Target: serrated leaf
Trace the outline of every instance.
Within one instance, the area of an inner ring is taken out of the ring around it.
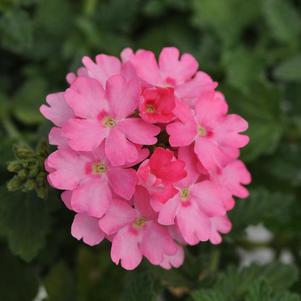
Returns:
[[[247,120],[249,124],[249,128],[246,133],[250,136],[250,142],[242,151],[242,159],[248,161],[252,161],[261,155],[272,153],[276,148],[284,131],[284,126],[283,114],[280,105],[282,95],[278,89],[278,88],[258,83],[252,86],[251,89],[252,93],[242,93],[236,89],[226,87],[224,89],[226,97],[230,104],[231,111],[239,114]]]
[[[294,201],[294,195],[289,193],[271,192],[263,187],[259,187],[250,190],[250,197],[246,200],[242,200],[237,203],[235,208],[230,213],[231,219],[233,223],[234,227],[232,235],[239,233],[241,233],[244,228],[251,224],[255,225],[261,222],[265,222],[271,220],[275,220],[281,224],[285,224],[289,220],[291,208]]]
[[[216,290],[207,290],[203,289],[205,290],[199,290],[192,293],[192,299],[195,301],[227,301],[226,297],[220,292]]]
[[[276,67],[274,71],[274,75],[277,79],[285,81],[293,81],[300,82],[301,80],[301,53],[297,55],[289,58],[282,62]]]
[[[155,301],[157,297],[158,291],[157,283],[150,273],[145,271],[137,270],[132,272],[126,278],[126,282],[125,286],[124,291],[121,297],[121,301],[141,301],[139,300],[148,301]]]
[[[25,193],[15,192],[17,193],[8,192],[5,186],[1,186],[0,189],[0,232],[5,234],[12,252],[27,261],[31,261],[39,252],[45,243],[46,235],[48,233],[50,224],[50,217],[47,211],[46,205],[44,204],[42,200],[36,197],[35,193]]]
[[[0,300],[11,301],[32,301],[36,295],[38,290],[39,284],[37,276],[33,269],[21,262],[10,254],[8,254],[5,252],[1,251],[0,254]]]

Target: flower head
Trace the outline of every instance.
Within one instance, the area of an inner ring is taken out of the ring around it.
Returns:
[[[58,148],[45,161],[49,184],[62,191],[61,198],[66,207],[75,214],[71,229],[72,236],[91,246],[99,244],[106,239],[111,242],[111,257],[113,262],[129,270],[136,268],[145,257],[151,264],[167,269],[176,268],[184,263],[184,246],[197,244],[206,241],[216,244],[221,243],[222,235],[231,231],[231,222],[226,214],[235,206],[234,197],[245,198],[249,195],[245,185],[250,183],[251,177],[245,165],[238,159],[240,151],[248,142],[248,137],[241,133],[247,129],[247,121],[235,114],[228,114],[228,105],[223,95],[215,90],[217,85],[208,74],[198,69],[198,63],[192,55],[186,53],[181,56],[178,48],[168,47],[162,49],[157,61],[152,51],[142,50],[134,51],[128,48],[121,53],[121,60],[113,56],[101,54],[94,61],[88,57],[83,58],[83,66],[74,73],[69,73],[66,78],[69,87],[65,91],[48,95],[40,110],[44,117],[55,125],[49,132],[49,143]]]

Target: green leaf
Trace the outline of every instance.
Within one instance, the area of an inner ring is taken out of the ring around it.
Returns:
[[[36,295],[38,291],[39,284],[37,276],[33,269],[29,267],[25,264],[21,262],[16,258],[6,252],[0,251],[0,300],[11,301],[32,301]]]
[[[30,17],[28,13],[24,10],[17,8],[11,10],[7,10],[5,14],[0,18],[0,34],[1,32],[0,38],[4,47],[7,48],[13,52],[21,53],[25,51],[26,52],[30,50],[33,42],[33,36],[32,22]]]
[[[266,282],[262,281],[257,281],[250,289],[247,295],[245,300],[248,301],[299,301],[301,297],[297,295],[292,293],[286,292],[276,292],[269,287]]]
[[[35,193],[23,193],[15,192],[17,193],[8,192],[5,186],[1,186],[0,189],[0,232],[5,234],[12,252],[27,261],[31,261],[39,252],[45,243],[46,236],[49,230],[50,222],[50,217],[47,211],[46,205],[44,204],[42,200],[36,197]]]
[[[209,290],[202,289],[201,290],[195,291],[192,294],[192,299],[195,301],[227,301],[226,297],[220,292],[216,290],[212,289],[213,290],[207,289]]]
[[[276,0],[262,0],[263,7],[263,11],[266,21],[272,32],[274,38],[281,42],[286,43],[297,44],[299,40],[299,36],[301,29],[301,20],[296,8],[292,5],[290,1]]]
[[[224,43],[227,46],[231,45],[238,40],[242,32],[245,28],[259,17],[259,1],[256,0],[251,2],[250,1],[232,0],[201,0],[203,1],[196,0],[192,0],[192,7],[194,12],[193,19],[194,24],[200,28],[203,29],[209,28],[215,32]]]
[[[74,283],[73,276],[71,272],[64,262],[60,262],[53,267],[50,272],[47,276],[44,282],[45,287],[48,295],[47,301],[71,301],[75,300],[75,296]]]
[[[126,281],[124,291],[121,298],[121,301],[141,301],[139,300],[148,301],[156,301],[158,294],[158,287],[156,282],[152,276],[148,271],[137,270],[132,272],[126,277]]]
[[[264,61],[262,57],[255,53],[250,51],[245,48],[237,48],[230,51],[223,52],[223,64],[225,68],[226,74],[226,78],[229,84],[236,88],[240,89],[242,91],[248,92],[252,90],[254,83],[264,80],[263,71],[263,66]]]
[[[297,55],[289,58],[282,62],[276,67],[274,71],[274,75],[277,79],[285,81],[293,81],[300,82],[301,80],[301,53]]]
[[[13,111],[16,117],[21,121],[27,124],[35,124],[43,121],[42,116],[39,111],[39,107],[44,100],[46,93],[46,82],[41,78],[36,78],[34,77],[29,79],[21,87],[17,92],[14,97],[14,102]]]
[[[263,187],[258,187],[255,189],[250,189],[250,196],[248,200],[243,200],[239,201],[235,207],[230,213],[231,219],[233,223],[234,227],[232,234],[233,235],[241,233],[243,229],[249,225],[255,225],[261,222],[276,221],[283,225],[288,222],[290,218],[292,205],[295,200],[294,195],[289,193],[271,192]]]
[[[284,120],[280,105],[282,95],[276,87],[263,85],[263,84],[257,84],[252,86],[251,89],[252,93],[242,93],[236,89],[225,87],[224,91],[227,99],[229,101],[232,112],[239,114],[247,120],[249,124],[249,128],[247,133],[250,137],[250,142],[242,152],[243,159],[247,161],[252,161],[259,157],[260,155],[273,153],[277,147],[284,130]]]

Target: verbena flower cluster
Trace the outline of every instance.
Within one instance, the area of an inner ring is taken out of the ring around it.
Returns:
[[[159,265],[164,268],[179,267],[184,261],[183,245],[195,245],[206,240],[216,245],[222,241],[221,235],[230,231],[232,227],[226,213],[233,208],[235,202],[233,197],[246,198],[249,192],[243,185],[250,183],[251,177],[244,164],[238,160],[240,149],[248,143],[248,137],[240,133],[248,128],[247,122],[238,115],[228,113],[227,103],[222,93],[216,91],[217,83],[207,74],[198,70],[198,63],[190,53],[180,56],[179,49],[169,47],[162,50],[157,61],[153,52],[145,50],[134,52],[130,49],[123,50],[120,59],[113,56],[101,54],[96,56],[95,62],[88,57],[82,58],[83,66],[78,71],[67,75],[69,87],[66,91],[47,95],[47,105],[41,105],[40,112],[55,125],[49,133],[49,143],[58,147],[45,161],[49,184],[63,191],[62,199],[67,208],[76,212],[71,231],[73,236],[91,246],[96,245],[105,239],[111,241],[111,257],[114,262],[129,270],[136,268],[145,256],[153,265]]]

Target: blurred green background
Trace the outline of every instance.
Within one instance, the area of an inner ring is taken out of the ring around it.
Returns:
[[[0,259],[0,301],[31,301],[35,300],[66,301],[163,301],[168,300],[203,301],[301,301],[301,283],[299,273],[301,266],[301,13],[301,1],[294,0],[76,0],[0,0]],[[71,215],[60,202],[58,192],[47,188],[42,163],[49,151],[46,141],[50,124],[42,118],[38,110],[48,93],[66,88],[65,73],[76,70],[83,55],[93,56],[101,52],[117,55],[126,47],[151,49],[158,53],[163,46],[177,46],[183,52],[191,52],[199,61],[201,69],[211,74],[220,84],[218,89],[224,92],[232,111],[240,114],[249,121],[251,144],[241,153],[253,175],[250,199],[239,202],[231,214],[233,230],[218,247],[204,243],[192,248],[187,248],[185,265],[179,270],[165,271],[145,263],[134,272],[126,272],[110,263],[108,243],[90,249],[70,236]],[[247,267],[241,267],[247,262],[256,262]],[[264,239],[258,239],[261,232],[266,233]],[[264,225],[264,231],[253,226]],[[268,256],[262,256],[262,252],[267,252]],[[255,230],[255,238],[251,235]]]

